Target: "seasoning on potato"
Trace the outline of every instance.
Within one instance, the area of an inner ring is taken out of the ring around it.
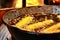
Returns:
[[[15,26],[17,27],[21,27],[25,25],[30,23],[33,19],[34,18],[30,16],[26,16],[28,17],[23,18],[20,20],[18,20],[20,21],[16,23]]]

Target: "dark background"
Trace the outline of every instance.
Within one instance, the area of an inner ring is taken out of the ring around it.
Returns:
[[[13,6],[13,1],[15,0],[0,0],[0,4],[2,8],[4,8],[8,7],[8,8]],[[44,0],[44,4],[49,5],[60,5],[60,3],[53,3],[53,0]],[[21,1],[23,2],[22,6],[25,7],[26,7],[26,0],[23,0],[25,1]]]
[[[13,3],[14,0],[0,0],[0,5],[3,7],[1,8],[12,7]]]

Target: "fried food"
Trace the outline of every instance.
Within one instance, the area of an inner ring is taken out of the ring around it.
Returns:
[[[53,20],[47,20],[45,21],[36,23],[28,25],[26,28],[27,30],[31,31],[38,28],[43,27],[47,26],[45,25],[51,25],[49,24],[54,23]]]
[[[43,24],[48,25],[54,23],[54,21],[50,19],[51,20],[47,20],[43,21]]]
[[[23,17],[19,16],[19,19],[17,20],[16,18],[14,19],[13,21],[10,21],[11,23],[14,23],[10,25],[14,25],[14,27],[16,27],[22,30],[30,31],[30,32],[37,32],[37,33],[57,33],[57,32],[60,32],[60,15],[54,15],[54,14],[46,14],[46,15],[43,15],[39,13],[39,14],[37,13],[36,14],[26,14],[25,16],[22,16]],[[38,15],[37,14],[38,14]],[[26,15],[27,15],[27,16]],[[16,19],[16,20],[15,19]],[[15,20],[15,21],[14,21]],[[16,22],[15,22],[16,21]]]
[[[42,32],[47,33],[59,32],[60,32],[60,30],[57,29],[60,28],[60,23],[57,23],[57,24],[50,27],[43,30]]]
[[[15,26],[17,27],[21,27],[25,25],[30,23],[33,19],[34,18],[30,16],[26,16],[28,17],[22,18],[22,20],[18,20],[20,21],[16,23]]]

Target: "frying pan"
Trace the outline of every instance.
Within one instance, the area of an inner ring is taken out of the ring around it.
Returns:
[[[43,7],[39,6],[34,6],[30,7],[20,8],[8,11],[3,17],[3,23],[8,27],[9,31],[13,37],[17,40],[60,40],[60,33],[54,33],[50,34],[49,32],[49,34],[43,33],[39,33],[31,32],[23,30],[20,29],[10,25],[8,22],[13,19],[17,17],[22,15],[23,16],[25,14],[29,14],[42,13],[42,14],[47,13],[48,14],[49,13],[53,13],[53,6],[48,6],[50,5],[46,6],[41,6]]]

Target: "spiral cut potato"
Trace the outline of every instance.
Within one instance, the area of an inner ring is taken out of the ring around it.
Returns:
[[[15,24],[15,26],[20,28],[21,27],[25,25],[30,23],[33,19],[34,18],[30,16],[26,16],[28,17],[22,18],[22,20],[19,20],[19,22]]]
[[[28,25],[27,27],[26,25],[26,29],[29,31],[33,31],[32,30],[42,27],[45,27],[46,25],[50,25],[50,24],[55,22],[52,20],[47,20],[45,21],[36,23]]]
[[[52,20],[48,20],[41,22],[46,25],[48,25],[54,23],[54,21]]]
[[[60,23],[57,23],[57,24],[45,29],[46,30],[44,30],[41,32],[48,33],[60,32],[60,30],[57,29],[60,28]]]

